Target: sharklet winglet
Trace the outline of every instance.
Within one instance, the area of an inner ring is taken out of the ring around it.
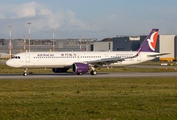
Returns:
[[[136,55],[134,56],[139,56],[141,51],[141,47],[140,47]]]

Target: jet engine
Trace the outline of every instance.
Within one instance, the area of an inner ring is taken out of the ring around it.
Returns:
[[[55,73],[60,73],[67,72],[69,68],[52,68],[52,71]]]
[[[78,74],[79,75],[85,73],[87,73],[89,69],[89,65],[88,64],[80,63],[74,63],[72,66],[72,70],[73,72]]]

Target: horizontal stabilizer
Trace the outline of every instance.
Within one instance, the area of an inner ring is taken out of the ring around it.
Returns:
[[[167,55],[171,53],[158,53],[156,54],[148,55],[148,57],[156,57],[164,55]]]

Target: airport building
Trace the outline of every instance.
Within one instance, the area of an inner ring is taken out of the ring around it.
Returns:
[[[140,37],[138,36],[116,36],[118,37],[114,37],[113,40],[113,51],[135,51],[139,48],[140,44]]]
[[[106,38],[100,41],[96,41],[92,43],[94,44],[91,45],[91,51],[113,51],[113,45],[112,38]]]
[[[29,46],[30,48],[30,52],[45,51],[79,51],[89,51],[91,50],[90,45],[99,40],[95,39],[96,38],[89,38],[87,39],[82,39],[81,43],[78,39],[55,39],[54,41],[49,39],[31,39],[30,42],[30,47],[29,44],[29,40],[19,39],[15,39],[11,40],[11,46],[12,54],[18,53],[24,51],[29,51]],[[10,46],[9,44],[9,40],[5,39],[0,39],[0,49],[1,53],[9,53]]]
[[[143,35],[144,36],[118,36],[113,38],[113,51],[137,51],[139,48],[141,44],[147,36]],[[156,49],[156,50],[154,51],[159,52],[159,39],[157,42]]]
[[[177,60],[177,36],[175,35],[160,35],[160,47],[159,52],[163,53],[167,52],[165,53],[171,53],[168,55],[163,56],[159,59],[162,61],[172,61]]]

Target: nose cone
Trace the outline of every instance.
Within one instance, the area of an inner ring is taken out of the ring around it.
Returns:
[[[15,67],[15,64],[14,63],[11,59],[6,61],[6,65],[11,67]]]

